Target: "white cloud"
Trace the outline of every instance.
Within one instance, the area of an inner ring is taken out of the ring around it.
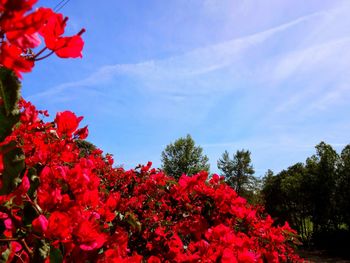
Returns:
[[[350,45],[350,37],[342,38],[312,46],[301,50],[294,51],[282,56],[283,57],[272,61],[267,67],[269,74],[265,76],[269,79],[277,81],[281,81],[289,78],[297,73],[300,74],[308,73],[309,71],[313,71],[320,68],[325,65],[333,64],[334,66],[339,65],[339,61],[344,62],[350,65],[350,61],[348,59],[350,56],[346,51]],[[273,63],[275,65],[270,65]]]
[[[110,81],[116,76],[132,76],[141,79],[148,88],[154,91],[162,91],[166,92],[180,90],[184,92],[188,92],[187,87],[182,85],[168,85],[173,81],[192,81],[189,79],[195,79],[215,71],[237,64],[237,68],[241,60],[244,59],[244,54],[254,47],[260,45],[270,38],[277,34],[304,22],[321,17],[325,13],[319,12],[298,18],[292,21],[259,33],[201,48],[196,49],[182,55],[159,60],[153,60],[132,64],[124,64],[110,65],[102,67],[95,73],[85,79],[79,81],[62,84],[42,93],[32,95],[29,98],[53,97],[71,88],[96,86],[101,83]],[[192,85],[191,91],[198,91],[207,93],[217,89],[217,87],[212,85]],[[231,84],[228,88],[232,88]],[[220,88],[225,89],[225,87]]]

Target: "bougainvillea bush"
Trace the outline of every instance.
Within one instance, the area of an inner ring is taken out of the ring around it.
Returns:
[[[47,112],[38,112],[32,104],[21,100],[21,123],[2,144],[14,143],[23,150],[25,164],[21,172],[21,183],[11,193],[0,197],[1,207],[1,251],[3,258],[9,262],[47,261],[58,262],[228,262],[282,262],[300,260],[294,253],[291,245],[296,241],[296,234],[287,224],[282,227],[273,227],[271,217],[263,217],[261,212],[251,207],[215,174],[208,182],[206,171],[190,177],[183,175],[177,182],[159,170],[151,169],[151,163],[129,171],[113,167],[113,159],[109,156],[103,156],[101,150],[82,151],[77,142],[87,137],[87,127],[77,129],[80,119],[69,111],[58,113],[53,122],[43,122],[38,116]],[[4,167],[6,161],[2,152],[0,167]]]
[[[31,71],[35,62],[55,53],[60,57],[80,57],[83,44],[81,37],[82,29],[76,36],[62,37],[67,19],[47,8],[32,10],[35,0],[0,0],[0,65],[0,253],[1,262],[213,262],[296,262],[301,261],[292,248],[298,243],[297,234],[287,225],[275,227],[271,218],[263,213],[262,209],[253,208],[215,174],[209,181],[207,172],[201,172],[191,177],[184,175],[177,181],[160,170],[151,168],[151,163],[128,171],[113,166],[113,159],[84,140],[88,134],[87,127],[78,128],[82,118],[69,111],[59,112],[52,122],[45,122],[43,117],[48,117],[47,111],[39,111],[30,103],[20,98],[20,73]],[[43,48],[34,52],[42,40],[46,43]]]

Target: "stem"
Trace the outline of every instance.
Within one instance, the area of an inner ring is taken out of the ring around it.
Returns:
[[[37,57],[37,54],[34,58],[35,61],[39,61],[44,59],[50,56],[55,52],[53,51],[51,51],[51,52],[44,56],[39,58],[35,58]]]
[[[20,240],[20,242],[23,246],[27,253],[31,256],[33,255],[33,252],[31,248],[29,247],[25,241],[24,237],[23,239]]]
[[[29,198],[28,194],[25,194],[25,196],[27,199],[27,200],[33,207],[40,216],[42,214],[42,210],[36,203],[32,201],[30,197]]]
[[[18,241],[18,238],[2,238],[4,239],[0,239],[0,242],[5,242]]]
[[[48,48],[46,47],[45,47],[39,51],[33,58],[34,60],[40,55]]]
[[[80,36],[87,31],[86,30],[85,28],[82,28],[78,33],[77,35]]]
[[[21,253],[22,254],[16,254],[18,253],[15,254],[21,262],[25,263],[23,259],[20,257],[22,257],[23,249]]]

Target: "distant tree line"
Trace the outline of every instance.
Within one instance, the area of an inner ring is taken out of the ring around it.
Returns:
[[[346,145],[339,155],[330,145],[322,142],[316,146],[316,154],[308,158],[305,163],[299,163],[295,164],[275,175],[269,170],[263,180],[262,194],[266,211],[275,219],[277,223],[283,223],[287,221],[299,232],[304,243],[326,248],[339,248],[343,246],[349,246],[350,240],[349,230],[350,226],[350,145]]]

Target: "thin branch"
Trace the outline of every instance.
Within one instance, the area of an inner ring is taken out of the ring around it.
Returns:
[[[18,241],[18,238],[2,238],[1,240],[0,238],[0,242],[7,242]]]
[[[35,61],[39,61],[44,59],[50,56],[55,52],[53,51],[51,51],[51,52],[44,56],[39,58],[35,58],[37,57],[36,55],[34,58]]]
[[[42,49],[33,57],[34,60],[40,55],[48,48],[46,47]]]

